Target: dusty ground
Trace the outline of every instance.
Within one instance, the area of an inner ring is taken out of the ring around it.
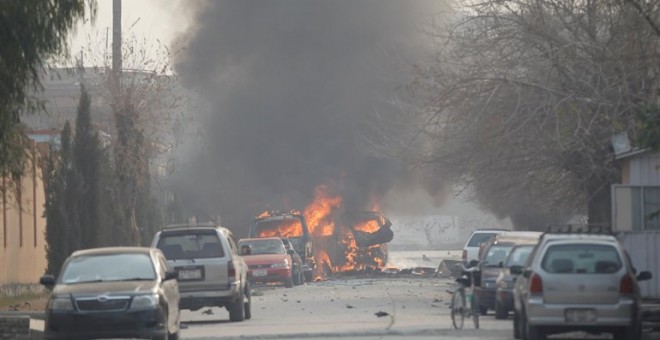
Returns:
[[[0,311],[44,311],[47,301],[47,295],[37,296],[29,295],[31,296],[6,297],[0,300]]]

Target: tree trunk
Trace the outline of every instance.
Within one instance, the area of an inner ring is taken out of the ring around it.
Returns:
[[[591,225],[601,225],[611,227],[612,220],[611,205],[611,192],[609,184],[600,183],[594,190],[589,190],[589,195],[590,199],[587,203],[587,207],[588,223]]]

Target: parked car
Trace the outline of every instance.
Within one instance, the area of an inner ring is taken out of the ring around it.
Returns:
[[[547,335],[575,331],[584,331],[592,333],[612,333],[615,339],[630,340],[641,339],[640,293],[638,281],[651,279],[651,273],[645,271],[636,275],[631,263],[615,236],[583,233],[570,234],[553,232],[544,234],[539,244],[532,253],[525,269],[511,267],[513,274],[521,274],[514,285],[514,338],[533,339],[545,339]]]
[[[114,247],[83,250],[74,252],[64,263],[57,279],[50,275],[44,275],[39,282],[51,290],[45,313],[44,339],[130,338],[177,339],[179,334],[179,292],[175,272],[170,269],[164,256],[160,250],[141,247]]]
[[[500,270],[514,246],[526,244],[533,245],[537,244],[542,232],[518,231],[513,231],[496,235],[488,241],[484,248],[479,265],[480,266],[479,283],[475,290],[479,307],[479,311],[483,315],[487,314],[487,311],[495,308],[496,295],[497,287],[496,280],[499,274]]]
[[[248,277],[251,282],[259,282],[264,283],[281,282],[288,288],[293,287],[294,284],[301,284],[303,279],[303,274],[300,268],[294,270],[292,255],[296,253],[292,251],[287,251],[281,238],[277,237],[269,237],[267,238],[249,238],[239,240],[238,245],[245,260],[249,268]]]
[[[156,233],[152,241],[152,246],[162,250],[171,266],[178,274],[179,286],[181,297],[180,308],[194,311],[206,307],[224,307],[228,310],[231,321],[241,321],[251,318],[251,291],[249,282],[247,278],[248,266],[239,254],[232,234],[228,229],[212,224],[193,224],[171,225]]]
[[[316,267],[314,256],[314,246],[307,222],[303,214],[297,211],[284,212],[276,211],[267,211],[254,218],[249,230],[249,238],[276,237],[287,237],[303,261],[303,274],[306,281],[312,281]]]
[[[294,276],[294,285],[300,285],[306,282],[305,277],[303,273],[303,269],[304,263],[301,256],[297,252],[288,238],[284,237],[286,238],[281,238],[287,252],[291,257],[292,262],[293,266]]]
[[[496,319],[505,319],[508,317],[508,313],[513,310],[513,288],[518,275],[511,273],[510,267],[520,267],[524,266],[535,245],[518,245],[513,248],[500,270],[499,275],[496,280],[496,287],[495,316]]]
[[[479,260],[479,256],[480,250],[492,237],[499,234],[503,232],[509,232],[505,229],[478,229],[474,230],[466,242],[463,248],[462,257],[464,264],[467,264],[474,260]]]

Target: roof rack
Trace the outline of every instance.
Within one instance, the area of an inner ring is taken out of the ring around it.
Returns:
[[[612,227],[608,224],[566,224],[564,225],[549,225],[546,229],[545,234],[588,234],[609,235],[613,235]]]
[[[173,224],[167,225],[162,228],[163,229],[184,228],[205,227],[219,227],[219,225],[213,222],[202,222],[200,223],[191,223]]]

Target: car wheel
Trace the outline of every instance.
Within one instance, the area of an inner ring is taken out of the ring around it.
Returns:
[[[243,321],[245,318],[244,290],[241,290],[237,299],[232,303],[229,306],[230,321],[235,322]]]
[[[619,340],[627,340],[640,339],[641,337],[641,329],[638,327],[627,327],[613,334],[613,338]]]
[[[481,315],[487,315],[488,309],[488,307],[487,306],[479,305],[479,311]]]
[[[514,339],[521,339],[520,324],[518,313],[514,312],[516,311],[514,309],[513,318],[513,335]]]
[[[249,282],[246,285],[245,291],[244,308],[244,318],[247,319],[251,319],[251,286]]]
[[[541,327],[529,325],[530,324],[526,322],[525,324],[526,328],[526,332],[527,338],[524,340],[546,340],[546,335],[544,331],[539,328]]]
[[[296,285],[301,285],[302,283],[302,279],[300,273],[300,269],[294,269],[293,278],[293,284]]]
[[[496,299],[495,306],[495,318],[498,319],[506,319],[508,316],[508,312],[505,305],[499,301],[497,300]]]
[[[288,278],[286,279],[285,283],[285,287],[288,288],[292,288],[294,283],[293,282],[293,274]]]

